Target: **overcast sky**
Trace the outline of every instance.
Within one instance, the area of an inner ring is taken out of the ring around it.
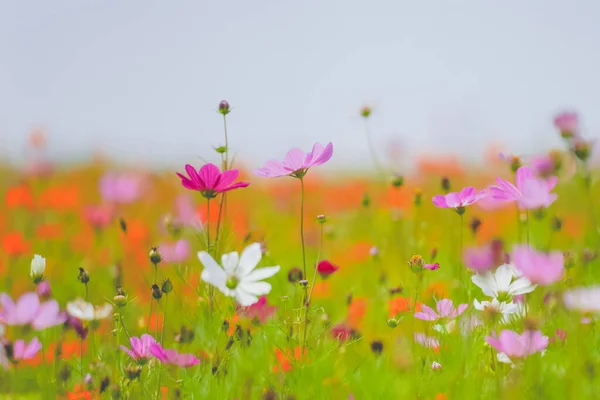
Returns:
[[[390,142],[400,143],[409,155],[424,152],[456,152],[477,158],[489,141],[501,141],[509,151],[528,153],[559,144],[551,124],[552,113],[567,107],[581,111],[590,137],[600,131],[600,2],[596,0],[478,0],[462,1],[348,0],[102,1],[70,0],[32,1],[0,0],[0,156],[19,159],[29,130],[39,126],[46,128],[53,157],[83,158],[99,146],[116,159],[181,163],[214,158],[211,147],[222,143],[222,121],[215,110],[220,99],[227,99],[234,108],[229,117],[231,148],[254,167],[268,158],[280,158],[290,146],[310,147],[314,141],[333,141],[337,165],[369,162],[363,126],[357,110],[365,103],[373,105],[372,129],[378,150],[384,153]]]

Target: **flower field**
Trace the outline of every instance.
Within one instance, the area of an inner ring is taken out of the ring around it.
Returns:
[[[292,148],[287,154],[275,154],[255,171],[236,164],[227,146],[236,140],[236,132],[223,132],[221,147],[197,149],[208,163],[184,159],[177,170],[148,171],[97,160],[75,165],[51,165],[44,157],[44,137],[38,133],[31,138],[32,163],[24,167],[0,165],[0,307],[0,398],[21,399],[508,399],[600,398],[600,339],[596,326],[600,303],[598,197],[591,141],[582,134],[576,113],[563,113],[555,117],[556,135],[561,135],[565,145],[546,154],[490,156],[484,166],[453,160],[421,159],[410,172],[388,170],[373,150],[373,168],[360,176],[333,170],[328,162],[336,155],[336,144],[324,140],[307,149]],[[226,101],[220,103],[215,118],[235,118]],[[367,106],[360,111],[367,125],[372,113]]]

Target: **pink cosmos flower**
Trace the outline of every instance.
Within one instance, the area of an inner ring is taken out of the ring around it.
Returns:
[[[34,330],[42,330],[54,326],[62,324],[66,321],[66,315],[60,312],[58,304],[55,299],[40,303],[38,294],[33,292],[29,292],[22,295],[15,305],[14,301],[8,295],[4,293],[0,295],[0,303],[2,306],[0,313],[0,322],[6,325],[15,326],[31,325]]]
[[[200,363],[200,360],[192,354],[179,354],[176,350],[170,349],[163,349],[159,343],[155,343],[150,345],[150,353],[164,364],[176,365],[178,366],[187,368]]]
[[[543,179],[548,178],[552,176],[555,170],[555,162],[553,158],[547,154],[536,156],[530,160],[530,164],[536,176]]]
[[[468,305],[466,304],[460,304],[457,309],[454,306],[452,300],[447,299],[443,299],[438,301],[436,305],[437,312],[431,308],[422,304],[421,311],[414,314],[415,318],[427,321],[434,321],[440,319],[453,319],[459,316],[464,312]]]
[[[258,302],[247,307],[239,307],[238,310],[239,313],[251,319],[256,319],[264,324],[268,318],[272,316],[275,312],[276,308],[275,306],[271,306],[267,304],[267,296],[261,296],[258,301]]]
[[[510,201],[517,201],[520,208],[529,209],[537,209],[550,206],[557,198],[557,195],[551,192],[558,182],[558,178],[553,176],[546,179],[537,178],[529,167],[523,166],[516,171],[516,186],[509,182],[498,177],[496,180],[498,185],[490,187],[490,192],[492,197],[499,200]]]
[[[99,188],[102,199],[106,202],[117,203],[131,203],[136,201],[141,195],[143,187],[143,181],[140,176],[129,173],[117,174],[111,173],[107,173],[100,179]]]
[[[340,323],[331,328],[331,333],[332,337],[336,340],[339,340],[340,342],[344,342],[350,339],[351,339],[355,332],[354,331],[351,327],[343,323]]]
[[[537,251],[526,245],[518,245],[513,248],[512,257],[513,265],[530,281],[535,284],[544,285],[548,285],[557,282],[562,278],[564,271],[564,257],[562,252],[554,252],[546,253]]]
[[[435,270],[439,269],[440,267],[439,263],[430,263],[428,264],[424,264],[423,268],[426,269],[434,271]]]
[[[317,267],[317,271],[324,280],[326,278],[335,272],[339,269],[339,266],[335,265],[330,262],[326,260],[321,260],[323,261],[320,261]]]
[[[191,248],[189,242],[186,240],[182,239],[170,244],[164,243],[159,246],[159,250],[163,257],[163,261],[170,263],[180,263],[188,259],[191,253]]]
[[[36,285],[36,291],[39,297],[42,299],[46,300],[50,298],[52,294],[51,289],[49,282],[44,280]]]
[[[38,339],[35,336],[27,345],[24,340],[16,340],[13,345],[13,352],[12,359],[15,361],[26,360],[34,358],[37,353],[42,349],[42,345]]]
[[[570,310],[574,310],[585,313],[595,313],[600,312],[600,286],[594,286],[590,287],[582,287],[569,290],[563,294],[563,302],[566,308]]]
[[[434,371],[440,370],[442,369],[442,365],[439,363],[433,360],[431,368],[433,372]]]
[[[108,226],[112,222],[113,216],[113,208],[109,206],[105,205],[96,206],[94,205],[90,205],[83,208],[83,216],[86,221],[96,229],[102,229]]]
[[[570,137],[578,134],[579,128],[579,118],[577,113],[573,112],[562,112],[555,116],[554,120],[554,124],[556,128],[560,131],[563,137]]]
[[[477,272],[482,272],[486,271],[495,267],[494,259],[494,255],[490,246],[486,245],[481,247],[469,247],[464,250],[463,255],[463,263],[470,269]]]
[[[488,343],[504,356],[499,355],[498,360],[505,362],[511,362],[512,359],[519,359],[524,358],[532,354],[545,350],[548,344],[548,337],[542,335],[541,331],[525,331],[522,335],[510,330],[503,330],[498,337],[494,332],[485,338],[486,342]]]
[[[414,336],[415,341],[425,347],[433,349],[434,351],[439,349],[440,345],[439,341],[436,338],[428,336],[423,333],[415,333]]]
[[[147,334],[143,334],[140,338],[136,337],[130,337],[131,350],[121,344],[120,348],[135,360],[142,364],[146,363],[152,355],[150,351],[151,346],[156,343],[155,339],[151,335]]]
[[[283,161],[274,160],[270,160],[266,162],[263,168],[259,168],[254,171],[256,175],[263,177],[273,178],[285,176],[292,176],[297,178],[301,178],[305,175],[309,168],[323,164],[331,158],[333,153],[333,146],[331,142],[324,146],[319,143],[315,143],[311,152],[305,154],[300,148],[292,148],[286,155]]]
[[[445,195],[435,195],[432,200],[434,205],[440,208],[450,208],[460,213],[464,212],[464,207],[473,204],[487,196],[484,190],[478,192],[474,187],[465,187],[459,192],[452,192]]]
[[[177,174],[181,179],[181,183],[185,188],[201,192],[202,195],[208,199],[216,197],[217,194],[240,188],[246,187],[250,184],[247,182],[233,182],[239,177],[239,170],[235,169],[223,171],[222,174],[218,167],[211,163],[203,165],[197,172],[192,165],[187,164],[185,167],[188,177],[178,173]]]

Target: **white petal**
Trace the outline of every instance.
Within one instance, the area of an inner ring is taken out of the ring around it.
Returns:
[[[533,291],[536,287],[536,285],[532,285],[530,281],[526,277],[522,277],[513,282],[510,286],[508,292],[511,296],[529,293]]]
[[[203,251],[198,253],[198,258],[205,268],[203,270],[201,274],[201,279],[206,282],[211,284],[219,288],[223,287],[226,283],[227,277],[225,272],[207,252]]]
[[[257,297],[247,293],[244,291],[238,286],[234,292],[235,292],[235,297],[239,304],[244,307],[252,305],[258,302],[258,298]]]
[[[502,362],[503,363],[512,364],[512,362],[508,356],[504,353],[498,353],[497,356],[498,361]]]
[[[474,299],[474,308],[478,310],[483,310],[491,303],[488,301],[484,301],[480,303],[477,299]]]
[[[243,277],[250,273],[256,267],[260,261],[262,257],[262,252],[260,243],[253,243],[245,248],[241,255],[238,268],[236,273],[239,278]]]
[[[243,281],[254,282],[266,279],[271,277],[275,274],[280,270],[280,266],[274,266],[272,267],[267,267],[256,269],[248,274],[247,276],[243,277]]]
[[[265,294],[268,294],[271,290],[271,284],[264,282],[244,282],[239,283],[239,288],[244,291],[250,294],[258,296]]]
[[[497,292],[507,293],[509,289],[513,276],[513,271],[512,267],[506,264],[499,266],[496,270],[495,274],[495,278],[497,285]]]
[[[497,289],[496,282],[493,276],[489,272],[484,274],[476,274],[472,276],[472,282],[476,285],[481,288],[484,294],[491,297],[497,297],[498,293]]]
[[[227,275],[233,275],[236,270],[238,266],[239,260],[239,256],[237,252],[230,252],[232,253],[224,254],[222,256],[222,265]]]

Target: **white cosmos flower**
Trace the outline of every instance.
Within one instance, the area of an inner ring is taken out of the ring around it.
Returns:
[[[502,322],[509,323],[513,317],[523,317],[525,313],[524,312],[525,310],[523,305],[519,303],[509,302],[500,302],[496,297],[490,301],[485,301],[479,302],[476,298],[474,301],[474,308],[481,311],[488,309],[494,310],[502,315]]]
[[[514,281],[516,268],[509,264],[505,264],[498,267],[494,273],[488,271],[483,274],[476,274],[471,277],[474,284],[481,288],[485,295],[503,300],[513,296],[532,292],[536,287],[525,277],[518,277]]]
[[[82,320],[86,321],[90,321],[101,320],[109,317],[112,313],[112,304],[106,303],[101,306],[95,306],[92,304],[87,302],[80,298],[79,298],[74,301],[67,303],[66,309],[68,314],[73,317]]]
[[[255,269],[262,257],[261,247],[260,243],[253,243],[245,248],[240,257],[237,252],[231,252],[222,256],[222,268],[207,252],[203,251],[198,253],[198,257],[204,268],[201,275],[201,279],[214,286],[227,296],[234,297],[243,306],[249,306],[257,302],[260,295],[268,294],[271,289],[271,285],[263,280],[271,277],[280,270],[280,266],[275,266]]]
[[[46,259],[39,255],[34,255],[34,256],[31,262],[30,271],[30,277],[35,283],[39,283],[43,278],[46,266]]]

